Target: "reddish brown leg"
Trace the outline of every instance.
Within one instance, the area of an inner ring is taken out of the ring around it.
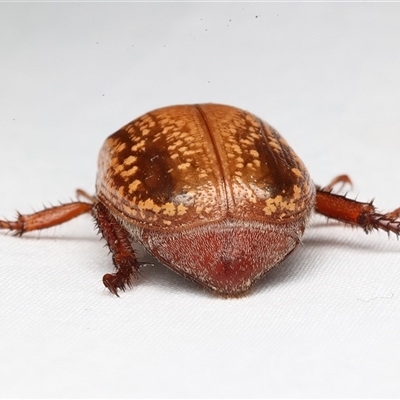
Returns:
[[[332,191],[335,186],[340,183],[341,185],[339,189],[337,190],[340,191],[346,185],[344,184],[349,184],[351,188],[353,185],[353,184],[349,176],[345,174],[335,177],[327,186],[326,186],[323,188],[321,190],[329,192]]]
[[[87,192],[81,189],[77,189],[76,192],[77,197],[78,199],[82,197],[83,198],[84,198],[90,202],[92,203],[96,203],[97,201],[96,197],[94,196],[89,195]]]
[[[17,219],[13,221],[4,220],[0,220],[0,229],[5,229],[11,231],[15,231],[15,234],[21,236],[23,233],[35,230],[39,230],[56,226],[75,218],[84,213],[91,212],[93,204],[82,202],[73,202],[52,207],[27,215],[17,214]]]
[[[330,191],[337,182],[349,182],[347,179],[344,181],[338,177],[331,184],[324,188],[317,187],[317,193],[316,198],[315,211],[330,218],[356,226],[363,228],[366,233],[380,229],[389,233],[392,232],[399,236],[400,232],[400,208],[385,214],[378,213],[372,202],[365,203],[350,199],[338,194],[335,194]]]
[[[118,296],[118,290],[125,290],[126,286],[131,287],[138,274],[139,268],[141,264],[138,260],[130,241],[130,235],[121,225],[102,203],[98,202],[93,206],[93,214],[97,222],[100,231],[106,241],[113,256],[113,263],[117,270],[116,274],[108,274],[104,275],[103,280],[104,285],[114,294]]]

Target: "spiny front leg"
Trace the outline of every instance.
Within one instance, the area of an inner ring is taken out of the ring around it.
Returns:
[[[131,287],[138,274],[140,263],[137,259],[136,253],[132,247],[129,234],[102,203],[98,202],[93,206],[93,214],[97,222],[100,231],[106,241],[111,252],[114,265],[117,269],[117,273],[104,275],[103,280],[104,285],[114,294],[118,296],[118,290],[125,290],[126,286]]]
[[[350,199],[345,196],[333,193],[331,191],[334,185],[338,183],[351,183],[347,175],[343,175],[333,180],[331,184],[324,188],[317,187],[315,211],[328,217],[346,223],[363,228],[366,233],[379,229],[389,233],[391,232],[399,236],[400,234],[400,208],[389,213],[383,214],[378,212],[372,202],[366,203]]]

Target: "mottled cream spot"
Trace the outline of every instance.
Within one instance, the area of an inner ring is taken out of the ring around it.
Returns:
[[[124,163],[125,166],[129,166],[135,163],[136,161],[137,163],[137,157],[133,156],[130,156],[126,158],[123,163]]]
[[[281,150],[281,149],[280,145],[276,142],[274,141],[270,141],[269,144],[272,150],[276,152],[280,152]]]
[[[186,213],[188,209],[188,207],[184,206],[182,203],[177,206],[177,215],[182,215],[186,214]]]
[[[140,180],[136,180],[131,183],[130,183],[128,187],[129,193],[131,193],[135,192],[138,187],[141,183],[141,181]]]
[[[139,168],[137,166],[133,166],[131,169],[124,171],[123,171],[120,173],[121,177],[130,177],[135,174],[138,170]]]
[[[142,129],[141,133],[142,133],[143,136],[145,136],[149,134],[151,132],[150,129],[149,129],[145,128],[147,129]]]
[[[293,191],[293,195],[294,199],[296,199],[300,198],[301,192],[301,188],[299,186],[295,185],[294,184]]]
[[[270,198],[266,200],[266,205],[264,209],[262,210],[264,211],[266,215],[271,215],[276,211],[277,207],[276,207],[274,199]]]
[[[266,215],[271,215],[279,210],[280,212],[280,217],[282,218],[287,214],[282,211],[295,211],[296,207],[296,203],[295,203],[294,199],[298,198],[298,193],[297,198],[295,194],[293,199],[289,200],[291,201],[283,200],[283,196],[279,195],[278,195],[274,198],[270,198],[266,200],[265,204],[266,204],[265,208],[262,210],[264,211]],[[294,186],[294,192],[297,193],[297,188],[298,189],[301,190],[296,186]]]
[[[244,139],[240,139],[239,142],[246,145],[252,145],[253,143],[253,141],[252,140]]]
[[[234,144],[233,146],[232,144],[232,149],[235,153],[240,154],[242,154],[242,150],[240,146],[236,144]]]
[[[302,176],[303,178],[303,175],[301,171],[297,168],[292,168],[291,171],[297,176],[301,178]]]
[[[164,127],[162,131],[165,135],[167,133],[172,129],[174,128],[171,126],[167,126],[165,127]]]
[[[167,220],[162,220],[162,222],[166,225],[170,225],[173,223],[171,221]]]
[[[135,152],[145,147],[145,142],[146,141],[142,140],[140,142],[135,145],[131,147],[131,150]]]
[[[260,139],[260,135],[256,133],[251,133],[250,135],[253,139],[257,140]]]
[[[178,165],[178,169],[183,170],[184,170],[190,167],[190,163],[183,163]]]
[[[169,116],[162,118],[159,120],[160,125],[162,125],[166,126],[171,125],[171,121],[172,122]]]
[[[147,199],[144,201],[139,201],[138,206],[138,207],[141,211],[145,210],[149,210],[155,212],[155,213],[159,213],[161,209],[162,208],[157,205],[157,203],[156,205],[152,199]]]
[[[121,143],[119,144],[114,147],[114,151],[118,153],[122,151],[126,148],[126,143]]]
[[[114,169],[114,173],[117,174],[121,173],[125,168],[123,164],[121,164],[113,163],[111,164],[115,166]]]
[[[256,150],[252,149],[249,153],[255,158],[259,158],[259,154]]]
[[[172,216],[176,214],[176,209],[174,204],[170,202],[168,202],[161,206],[161,207],[164,211],[163,212],[164,215],[167,215]]]
[[[170,156],[171,159],[175,159],[179,157],[179,154],[177,153],[175,153]]]

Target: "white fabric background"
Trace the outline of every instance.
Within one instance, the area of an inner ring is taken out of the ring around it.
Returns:
[[[171,104],[201,102],[227,103],[252,111],[276,127],[303,159],[317,184],[325,184],[337,174],[349,173],[356,185],[350,195],[366,201],[376,196],[376,205],[387,211],[400,206],[399,150],[400,146],[400,4],[320,3],[135,3],[104,4],[98,3],[0,3],[0,215],[11,218],[16,210],[26,212],[73,198],[76,187],[94,192],[97,154],[105,138],[126,123],[149,110]],[[218,298],[161,266],[145,267],[137,285],[117,298],[105,291],[100,278],[111,270],[111,260],[95,232],[90,216],[83,216],[71,223],[20,239],[0,233],[0,396],[197,397],[400,397],[400,242],[383,234],[368,235],[315,217],[300,247],[285,262],[261,281],[247,297],[231,300]]]

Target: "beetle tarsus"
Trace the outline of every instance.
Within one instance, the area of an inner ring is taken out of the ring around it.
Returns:
[[[392,213],[382,214],[376,213],[368,214],[364,217],[368,220],[366,228],[363,229],[368,233],[373,230],[378,230],[380,229],[386,231],[388,234],[393,233],[398,237],[400,234],[400,223],[399,216]]]
[[[124,286],[122,286],[117,282],[118,278],[117,278],[116,274],[105,274],[103,277],[103,283],[106,288],[113,294],[119,297],[118,290],[119,289],[124,290]]]
[[[113,294],[119,297],[118,291],[120,290],[125,291],[127,287],[130,288],[133,286],[134,282],[137,278],[137,273],[133,272],[131,265],[127,269],[119,268],[117,273],[111,274],[105,274],[103,277],[103,283],[106,288]]]

